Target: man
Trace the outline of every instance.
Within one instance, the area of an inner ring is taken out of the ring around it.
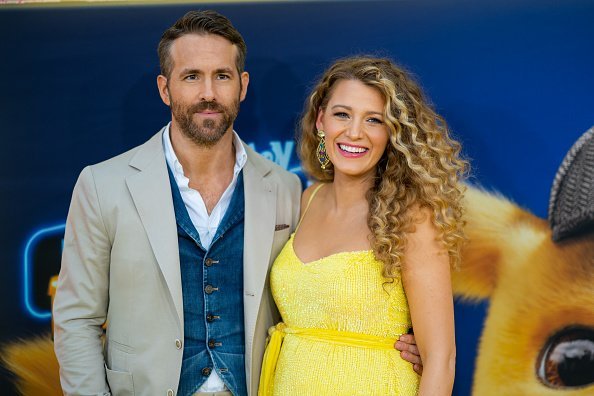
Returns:
[[[171,108],[172,121],[144,144],[107,161],[83,169],[75,187],[67,222],[61,271],[54,304],[55,344],[63,390],[68,395],[220,395],[256,395],[267,328],[280,320],[268,287],[268,269],[297,223],[301,187],[298,178],[256,154],[233,132],[233,124],[249,83],[249,75],[244,70],[246,47],[242,37],[225,17],[213,11],[189,12],[164,33],[159,46],[161,73],[156,81],[163,102]],[[101,340],[103,323],[108,322],[104,346]]]

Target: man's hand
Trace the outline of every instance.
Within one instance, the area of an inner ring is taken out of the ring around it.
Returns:
[[[394,344],[395,348],[401,352],[400,354],[403,359],[413,364],[414,371],[421,375],[423,371],[423,367],[421,359],[415,340],[414,335],[410,334],[405,334],[400,336],[398,341]]]

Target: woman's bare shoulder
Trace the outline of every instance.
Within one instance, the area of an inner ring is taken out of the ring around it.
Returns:
[[[314,182],[314,183],[305,189],[302,194],[301,199],[301,207],[302,212],[305,210],[312,195],[320,186],[324,184],[325,183],[319,182]]]

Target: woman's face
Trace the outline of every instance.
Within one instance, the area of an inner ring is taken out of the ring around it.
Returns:
[[[375,168],[386,148],[389,138],[388,128],[385,124],[383,112],[385,100],[378,90],[357,80],[341,80],[336,83],[326,108],[319,111],[316,123],[317,129],[325,131],[326,149],[330,160],[333,164],[335,178],[341,174],[353,177],[366,177],[375,175]]]

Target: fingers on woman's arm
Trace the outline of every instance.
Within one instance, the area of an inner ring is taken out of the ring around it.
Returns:
[[[449,259],[447,253],[438,240],[438,231],[432,222],[429,210],[419,209],[420,219],[415,225],[415,231],[407,235],[407,245],[405,253],[405,263],[403,267],[403,281],[409,305],[417,345],[423,365],[423,375],[419,391],[421,395],[450,395],[453,384],[455,357],[455,348],[453,306]]]
[[[400,340],[403,344],[404,343],[416,346],[416,342],[413,334],[404,334],[399,337],[399,342]]]
[[[418,348],[414,342],[412,343],[401,338],[400,339],[400,340],[395,343],[395,348],[402,352],[409,352],[414,355],[419,355],[419,353]]]
[[[395,348],[401,352],[400,354],[402,358],[413,364],[421,365],[420,355],[413,336],[409,334],[406,334],[401,336],[395,344]]]

